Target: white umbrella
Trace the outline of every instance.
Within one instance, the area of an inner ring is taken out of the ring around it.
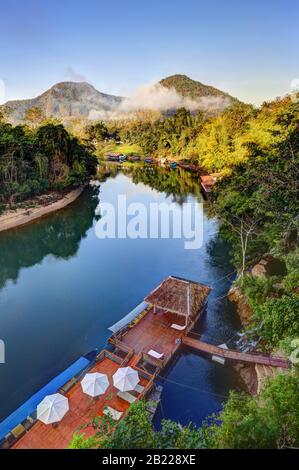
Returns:
[[[106,374],[99,373],[95,372],[97,373],[90,373],[86,374],[81,382],[81,387],[82,385],[83,392],[93,397],[104,394],[107,389],[109,386],[109,382],[108,378]]]
[[[37,407],[37,418],[41,421],[46,424],[51,424],[60,421],[64,416],[69,409],[68,399],[62,395],[58,393],[46,396],[42,401]]]
[[[122,367],[124,368],[119,368],[115,374],[113,376],[113,383],[115,387],[124,392],[127,391],[134,390],[140,379],[139,380],[138,372],[130,367]]]

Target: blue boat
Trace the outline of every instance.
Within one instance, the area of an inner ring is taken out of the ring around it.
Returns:
[[[177,165],[177,163],[175,162],[171,162],[170,164],[170,168],[175,169],[176,169]]]

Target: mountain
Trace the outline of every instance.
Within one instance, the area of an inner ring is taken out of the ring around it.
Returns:
[[[27,110],[36,107],[40,109],[45,117],[55,117],[67,124],[75,118],[88,119],[105,119],[116,116],[119,112],[119,105],[122,104],[120,113],[125,114],[133,110],[148,108],[151,102],[158,104],[152,93],[150,99],[145,101],[139,98],[127,98],[101,93],[88,83],[67,81],[56,84],[38,97],[31,99],[8,101],[2,108],[5,114],[12,123],[16,124],[23,123],[25,115]],[[165,100],[165,108],[157,107],[163,112],[172,112],[179,107],[184,106],[193,111],[200,109],[208,114],[216,114],[220,112],[226,107],[238,100],[226,93],[215,88],[193,80],[184,75],[174,75],[162,79],[158,84],[169,89],[175,89],[179,98],[167,108],[169,100]]]
[[[75,117],[86,118],[96,117],[106,111],[110,111],[116,108],[124,98],[107,94],[101,93],[88,83],[84,82],[69,82],[58,83],[36,98],[22,100],[8,101],[3,107],[10,120],[15,123],[20,123],[23,121],[26,111],[31,108],[36,107],[40,108],[46,117],[52,116],[64,121],[68,121]]]
[[[201,98],[208,97],[223,98],[227,98],[233,102],[239,101],[237,99],[222,91],[218,89],[213,87],[194,80],[185,75],[176,74],[162,79],[159,83],[163,86],[169,88],[173,88],[181,95],[195,100]]]

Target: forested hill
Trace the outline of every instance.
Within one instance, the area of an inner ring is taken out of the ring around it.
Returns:
[[[204,97],[213,97],[228,98],[233,103],[238,101],[237,99],[222,91],[218,89],[213,87],[194,80],[185,75],[180,74],[176,74],[162,79],[159,83],[163,86],[169,88],[173,88],[181,95],[192,99],[196,99]]]
[[[90,84],[86,82],[79,83],[70,81],[58,83],[37,97],[28,99],[9,101],[1,107],[3,113],[12,124],[32,123],[27,118],[32,109],[40,111],[40,121],[46,118],[56,118],[68,125],[75,120],[83,121],[101,119],[111,119],[130,116],[131,111],[149,110],[167,112],[172,112],[185,104],[183,98],[189,99],[189,109],[199,109],[212,115],[218,114],[226,107],[238,101],[227,93],[193,80],[184,75],[174,75],[165,78],[151,88],[148,96],[139,95],[128,98],[102,93]],[[176,90],[178,95],[175,104],[166,97],[165,106],[161,109],[161,102],[157,108],[157,95],[159,86]]]
[[[54,117],[59,119],[65,122],[72,118],[83,118],[87,119],[92,117],[96,113],[106,111],[110,111],[116,108],[121,102],[123,98],[117,96],[101,93],[90,84],[85,82],[71,82],[69,81],[56,84],[39,96],[29,99],[10,101],[3,106],[3,110],[12,123],[18,124],[23,122],[27,112],[33,108],[38,108],[45,118]]]

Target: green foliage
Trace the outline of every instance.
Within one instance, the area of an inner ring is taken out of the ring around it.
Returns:
[[[299,268],[298,259],[298,249],[294,252],[290,252],[285,258],[287,266],[287,274],[281,278],[277,276],[268,277],[264,278],[256,277],[247,274],[237,282],[245,294],[252,309],[254,314],[253,320],[259,328],[259,334],[266,342],[266,346],[274,348],[280,344],[283,344],[283,340],[295,338],[299,337],[299,297],[294,288],[298,288],[298,272]],[[274,286],[278,281],[278,289]]]
[[[124,154],[128,156],[133,155],[139,155],[139,156],[143,155],[143,152],[141,148],[138,144],[120,143],[115,143],[115,141],[111,140],[107,142],[105,142],[105,141],[97,145],[96,154],[100,157],[102,157],[109,153],[119,153]]]
[[[246,129],[247,123],[253,115],[253,109],[250,105],[246,105],[238,102],[234,102],[222,115],[207,121],[202,112],[192,114],[184,108],[180,109],[168,116],[157,113],[140,113],[133,119],[123,120],[105,125],[100,122],[87,127],[88,138],[97,144],[111,142],[117,138],[126,144],[139,146],[142,153],[160,156],[168,156],[172,158],[191,158],[205,168],[211,170],[230,168],[246,159],[241,153],[234,152],[235,145],[233,139]],[[178,90],[184,94],[186,90]],[[96,133],[98,127],[100,132]]]
[[[61,189],[82,183],[89,175],[94,173],[96,165],[96,159],[85,146],[81,144],[77,138],[71,136],[61,124],[48,122],[34,129],[26,126],[18,126],[14,127],[3,120],[0,123],[0,202],[12,204],[50,189]],[[31,110],[33,116],[37,119],[39,115],[36,110]]]
[[[292,337],[294,338],[299,337],[299,295],[291,294],[289,295],[284,295],[280,298],[271,298],[266,300],[263,304],[256,308],[256,312],[259,319],[263,320],[263,324],[261,334],[271,345],[275,346],[278,342],[286,337]]]
[[[247,298],[251,307],[255,310],[257,308],[266,301],[269,295],[272,290],[272,286],[274,281],[273,278],[265,278],[255,277],[247,274],[236,283],[241,287]]]
[[[70,449],[92,449],[96,447],[96,440],[94,436],[88,437],[87,438],[82,434],[75,433],[69,446]]]
[[[222,221],[222,233],[228,237],[233,246],[234,260],[238,267],[241,262],[241,252],[240,248],[241,236],[246,234],[246,227],[254,226],[249,236],[245,262],[249,264],[266,252],[272,251],[280,253],[284,234],[291,229],[298,229],[298,221],[297,217],[299,145],[298,126],[299,118],[298,107],[288,99],[270,105],[266,105],[248,125],[260,125],[265,127],[258,131],[264,134],[263,142],[257,137],[248,137],[248,132],[243,135],[244,162],[235,168],[232,173],[217,184],[212,196],[212,210]]]
[[[110,133],[109,133],[106,125],[101,121],[97,122],[89,125],[87,125],[85,130],[87,135],[87,139],[96,143],[100,142],[111,137]]]
[[[77,432],[74,436],[69,448],[90,448],[123,449],[136,449],[140,448],[155,449],[189,449],[200,448],[204,446],[204,438],[202,430],[198,430],[192,425],[184,427],[167,419],[163,421],[161,431],[154,431],[145,402],[140,401],[132,404],[126,417],[117,424],[108,416],[102,416],[93,420],[92,424],[95,430],[94,436],[85,439],[84,434]]]
[[[299,249],[297,248],[296,250],[292,251],[285,256],[285,260],[287,268],[287,275],[284,277],[283,282],[284,287],[287,292],[291,292],[297,288],[298,290],[299,286]]]
[[[248,122],[253,114],[253,110],[251,106],[239,103],[226,109],[221,115],[206,123],[196,139],[196,148],[200,165],[210,171],[216,171],[229,169],[241,163],[246,161],[246,155],[238,149],[238,138],[248,127]]]
[[[157,115],[149,115],[143,116],[139,119],[127,121],[122,121],[116,124],[120,140],[126,143],[137,144],[142,150],[143,154],[156,154],[160,156],[164,155],[172,157],[175,157],[192,152],[192,144],[198,131],[202,127],[203,117],[200,112],[193,116],[185,108],[180,108],[175,113],[168,117]]]
[[[298,399],[299,387],[299,375],[290,373],[286,375],[279,374],[267,384],[258,397],[251,397],[233,392],[219,416],[214,416],[213,423],[205,428],[205,432],[208,446],[214,448],[282,448],[299,446],[299,403]]]
[[[176,74],[161,80],[160,83],[162,86],[173,89],[174,88],[180,95],[194,99],[197,99],[205,96],[219,98],[227,98],[229,95],[211,86],[205,85],[197,81],[191,79],[185,75]],[[230,97],[234,101],[238,101],[234,99]]]

